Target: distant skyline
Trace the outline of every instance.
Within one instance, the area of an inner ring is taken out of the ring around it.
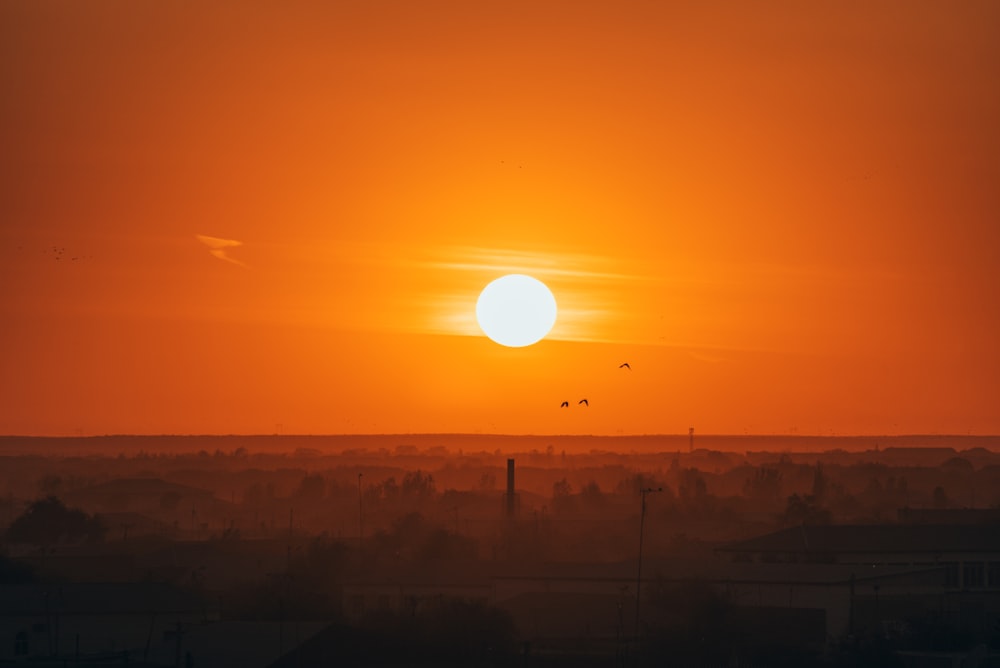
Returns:
[[[552,434],[760,434],[1000,434],[1000,2],[737,3],[333,2],[93,3],[11,0],[0,12],[0,435],[447,433]],[[527,348],[507,349],[484,337],[475,323],[475,298],[488,281],[510,272],[530,274],[549,285],[560,309],[550,336]]]

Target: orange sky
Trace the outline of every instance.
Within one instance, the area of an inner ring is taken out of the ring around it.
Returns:
[[[502,433],[758,433],[1000,433],[1000,2],[920,2],[293,2],[8,0],[0,12],[0,434],[497,432]],[[506,349],[481,336],[474,322],[475,299],[485,283],[508,271],[528,272],[549,284],[561,308],[551,337],[530,348]],[[213,250],[196,235],[242,243]]]

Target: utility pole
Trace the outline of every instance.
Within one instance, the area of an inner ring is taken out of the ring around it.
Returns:
[[[180,668],[181,664],[182,638],[183,634],[187,632],[182,628],[182,624],[179,620],[176,624],[176,629],[174,633],[175,638],[175,663],[174,661],[175,668]]]
[[[362,484],[362,479],[363,473],[358,472],[358,494],[359,516],[359,550],[363,549],[363,507]]]
[[[292,506],[289,512],[289,526],[286,547],[286,572],[290,572],[291,564],[292,541],[293,533],[294,509]]]
[[[48,652],[49,656],[54,656],[52,638],[52,627],[50,609],[49,593],[46,591],[43,593],[44,609],[46,621],[46,625],[48,648]]]
[[[662,487],[654,489],[650,488],[640,489],[641,503],[639,538],[638,560],[636,589],[635,633],[638,654],[638,646],[640,627],[641,580],[642,574],[642,562],[644,519],[646,511],[646,495],[650,493],[662,492]]]

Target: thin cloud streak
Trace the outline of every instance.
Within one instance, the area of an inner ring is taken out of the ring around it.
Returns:
[[[420,266],[448,270],[505,273],[529,273],[539,279],[571,278],[626,281],[649,280],[647,276],[609,271],[601,268],[612,263],[611,259],[593,255],[575,254],[543,251],[528,253],[521,251],[475,247],[454,247],[445,250],[447,257],[456,259],[435,259],[417,262]]]
[[[235,240],[226,239],[198,234],[194,234],[195,238],[202,243],[209,247],[210,254],[221,260],[235,264],[242,267],[248,267],[245,263],[228,255],[227,249],[242,246],[243,242]]]

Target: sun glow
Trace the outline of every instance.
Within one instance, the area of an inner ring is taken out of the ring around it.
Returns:
[[[476,307],[476,319],[486,336],[495,342],[508,347],[522,347],[532,345],[546,336],[555,324],[557,313],[557,306],[553,294],[545,284],[535,278],[521,274],[509,274],[496,279],[487,285],[480,294]]]

